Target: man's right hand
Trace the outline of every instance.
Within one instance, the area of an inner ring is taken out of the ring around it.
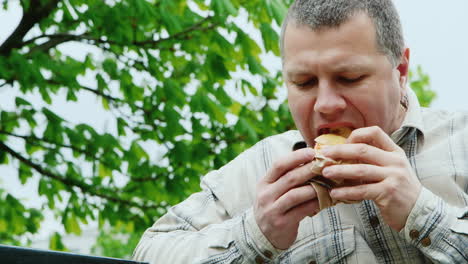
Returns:
[[[314,158],[314,151],[310,148],[304,148],[293,152],[276,162],[263,178],[258,182],[256,190],[257,195],[254,207],[254,211],[255,219],[260,229],[273,246],[279,249],[288,249],[294,242],[298,233],[299,222],[307,216],[314,216],[319,210],[319,206],[316,193],[311,185],[306,182],[314,176],[307,164]]]

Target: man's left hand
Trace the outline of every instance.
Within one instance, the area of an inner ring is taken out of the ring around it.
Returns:
[[[399,231],[405,226],[407,218],[415,204],[421,190],[422,186],[409,163],[404,151],[392,141],[390,137],[379,127],[374,126],[354,130],[345,144],[327,147],[322,151],[323,155],[336,160],[355,160],[357,164],[345,164],[329,166],[323,170],[322,175],[330,179],[353,181],[361,184],[333,189],[330,193],[331,197],[338,200],[351,200],[356,201],[373,200],[379,208],[385,222],[393,229]]]

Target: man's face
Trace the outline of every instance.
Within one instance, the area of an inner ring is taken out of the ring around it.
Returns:
[[[284,38],[284,51],[283,72],[288,92],[289,106],[296,125],[309,145],[313,145],[314,138],[325,131],[323,128],[337,127],[342,126],[357,128],[377,125],[389,134],[399,128],[404,117],[404,112],[400,106],[400,99],[403,94],[406,80],[408,59],[409,53],[405,50],[405,57],[400,67],[393,67],[387,56],[377,50],[374,24],[366,14],[359,14],[354,16],[337,28],[326,28],[314,31],[307,26],[298,26],[293,22],[288,24]]]

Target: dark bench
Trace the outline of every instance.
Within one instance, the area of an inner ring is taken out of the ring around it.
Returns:
[[[0,263],[17,264],[82,264],[143,264],[143,262],[139,262],[121,259],[83,255],[71,253],[55,251],[34,249],[32,248],[18,247],[14,246],[0,245]]]

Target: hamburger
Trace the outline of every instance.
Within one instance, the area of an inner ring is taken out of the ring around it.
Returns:
[[[319,136],[315,140],[315,144],[314,148],[315,152],[315,157],[310,166],[311,170],[316,176],[309,180],[309,182],[316,191],[319,204],[320,210],[333,206],[340,202],[351,203],[355,201],[343,201],[332,199],[329,194],[330,190],[336,187],[344,186],[347,184],[343,181],[338,181],[329,179],[322,176],[322,171],[326,166],[341,164],[349,164],[354,163],[353,161],[339,160],[334,160],[323,155],[320,151],[326,146],[344,144],[352,131],[350,128],[344,127],[339,128],[328,128]]]

